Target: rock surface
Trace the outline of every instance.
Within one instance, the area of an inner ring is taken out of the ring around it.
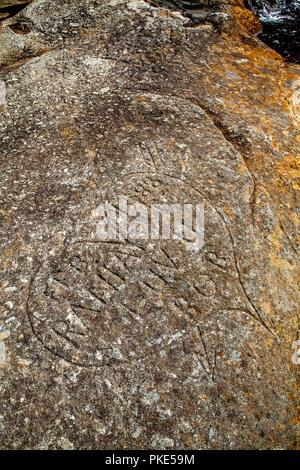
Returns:
[[[1,0],[0,8],[15,7],[13,6],[25,5],[25,6],[33,1],[34,0]]]
[[[293,342],[297,339],[297,199],[299,139],[300,71],[254,37],[260,25],[238,0],[228,3],[200,2],[201,15],[189,17],[172,9],[153,6],[143,1],[37,0],[12,18],[2,21],[0,32],[1,237],[0,386],[0,447],[7,449],[241,449],[296,448],[296,364],[292,360]],[[104,243],[96,239],[97,207],[106,200],[115,203],[119,194],[148,205],[160,202],[205,204],[205,245],[195,252],[179,240],[123,241]]]
[[[268,45],[278,52],[284,57],[295,63],[300,64],[300,34],[299,30],[300,24],[300,5],[298,0],[246,0],[245,3],[261,21],[262,26],[262,30],[258,37]]]

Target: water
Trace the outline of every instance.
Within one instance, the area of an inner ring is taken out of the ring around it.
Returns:
[[[245,0],[245,5],[256,14],[260,20],[262,25],[262,32],[257,36],[268,45],[290,61],[299,64],[300,62],[300,0]]]

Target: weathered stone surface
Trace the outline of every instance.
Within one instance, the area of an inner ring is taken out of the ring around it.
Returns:
[[[297,158],[299,151],[299,70],[255,39],[253,32],[255,23],[239,2],[208,9],[200,24],[176,11],[154,7],[142,1],[61,1],[36,0],[14,18],[3,21],[0,32],[1,202],[1,377],[0,448],[100,448],[109,449],[296,448],[296,366],[292,361],[293,343],[297,338],[296,252]],[[113,202],[122,194],[148,205],[155,203],[204,203],[205,213],[205,246],[199,251],[191,251],[187,245],[175,240],[100,242],[95,235],[98,205],[106,200]]]

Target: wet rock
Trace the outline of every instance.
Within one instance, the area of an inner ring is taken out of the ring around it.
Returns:
[[[296,379],[295,348],[298,298],[296,294],[297,158],[299,151],[299,70],[253,36],[253,24],[238,1],[233,5],[206,5],[205,20],[189,28],[186,15],[177,9],[157,7],[142,1],[37,1],[2,23],[0,34],[0,58],[1,252],[0,374],[1,378],[1,448],[61,449],[219,449],[296,448]],[[103,202],[108,201],[122,215],[118,202],[121,195],[131,205],[139,203],[149,210],[153,204],[197,204],[204,208],[204,246],[174,237],[145,240],[130,237],[104,241],[96,234]],[[216,14],[225,19],[216,24]]]

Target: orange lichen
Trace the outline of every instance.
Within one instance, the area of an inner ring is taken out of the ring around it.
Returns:
[[[64,129],[62,132],[61,130],[61,135],[64,136],[70,136],[74,133],[73,132],[72,128],[68,128]]]
[[[145,97],[141,96],[138,96],[137,99],[139,102],[148,102],[148,101]]]
[[[233,12],[235,17],[238,21],[241,26],[248,31],[253,34],[257,33],[257,32],[261,31],[261,24],[259,20],[251,11],[246,9],[239,6],[235,6],[234,8],[233,6]]]

